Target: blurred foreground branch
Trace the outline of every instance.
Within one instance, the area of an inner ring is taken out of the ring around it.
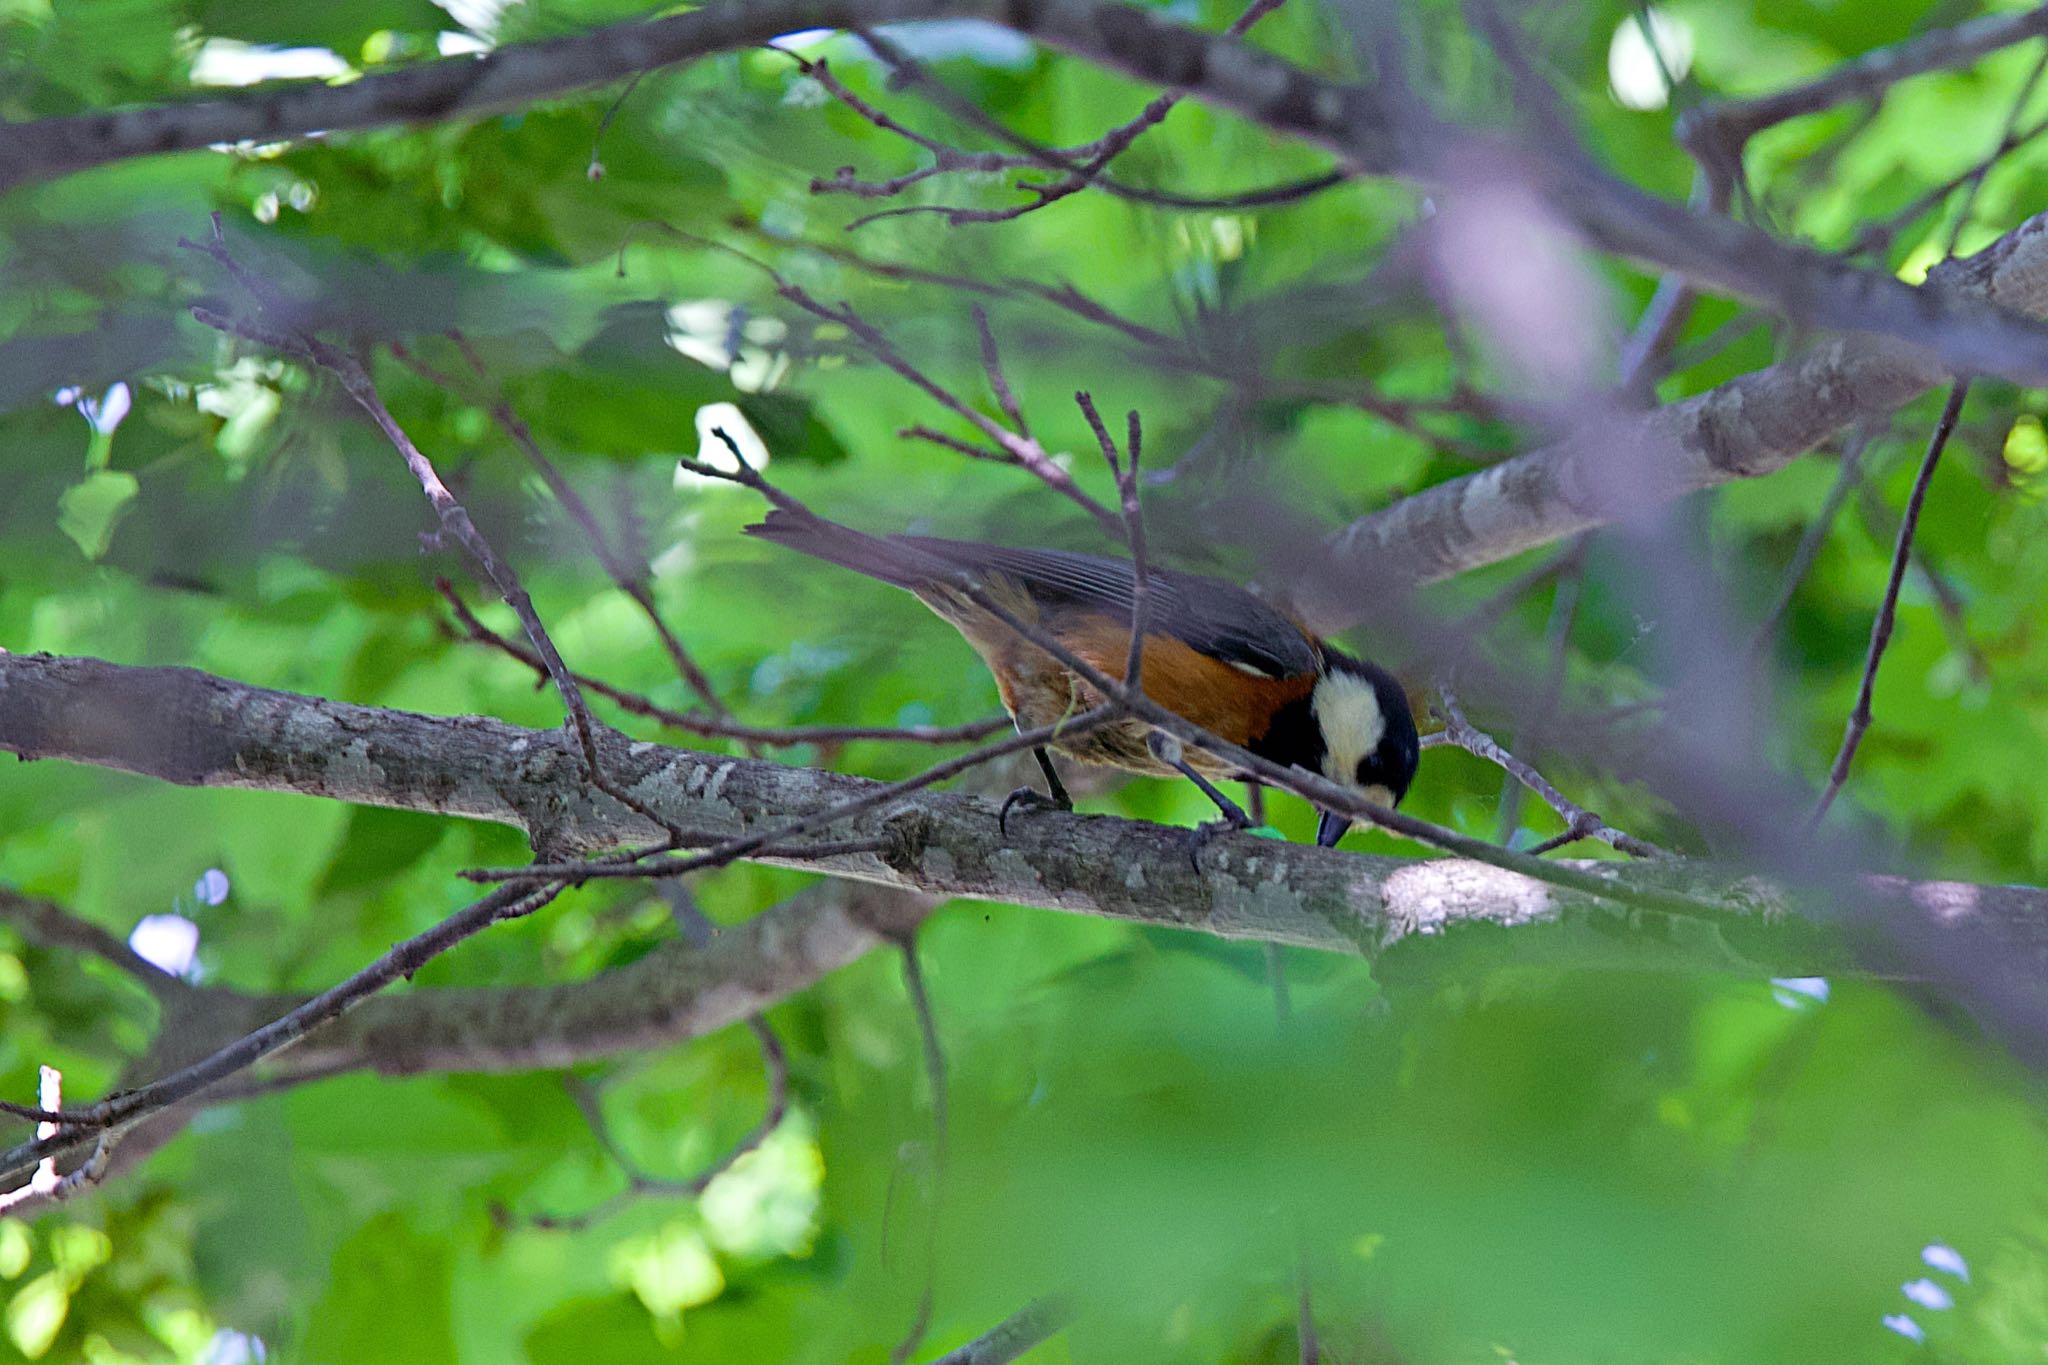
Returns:
[[[0,189],[134,156],[248,140],[275,141],[305,134],[476,115],[813,28],[864,29],[921,18],[982,18],[1128,77],[1187,93],[1277,134],[1334,153],[1347,173],[1400,176],[1442,190],[1460,164],[1499,163],[1587,245],[1676,275],[1702,289],[1759,302],[1808,327],[1888,333],[1919,364],[1947,372],[1981,373],[2033,384],[2048,383],[2048,330],[1989,301],[1940,287],[1915,288],[1725,218],[1693,213],[1601,171],[1579,148],[1542,142],[1504,143],[1441,121],[1386,89],[1328,80],[1225,34],[1192,29],[1133,6],[1082,0],[725,0],[688,13],[496,49],[485,56],[428,62],[339,85],[300,81],[218,99],[0,125]]]

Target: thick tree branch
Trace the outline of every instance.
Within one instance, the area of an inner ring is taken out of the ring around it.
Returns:
[[[1131,821],[1043,812],[999,834],[992,802],[950,793],[918,793],[841,825],[850,836],[880,838],[886,848],[807,861],[768,854],[761,859],[937,896],[962,895],[1366,955],[1468,922],[1518,928],[1517,957],[1784,972],[1841,968],[1848,958],[1782,911],[1783,896],[1757,891],[1722,868],[1677,862],[1560,864],[1613,882],[1617,894],[1684,894],[1704,907],[1697,917],[1618,909],[1614,901],[1461,859],[1413,860],[1347,854],[1244,836],[1219,836],[1198,871],[1185,856],[1184,830]],[[185,784],[279,791],[497,821],[563,847],[595,850],[651,839],[655,827],[589,786],[571,738],[475,717],[439,718],[315,699],[237,684],[192,670],[128,668],[90,660],[0,654],[0,750],[119,768]],[[855,798],[879,785],[865,779],[606,737],[606,764],[622,783],[681,825],[726,838]],[[1941,883],[1864,881],[1864,894],[1900,903],[1933,933],[1969,932],[2011,963],[2048,963],[2048,891]],[[1620,918],[1667,925],[1658,933],[1614,933]]]
[[[188,984],[141,957],[128,943],[98,925],[78,917],[55,904],[42,899],[25,896],[8,887],[0,886],[0,924],[10,925],[31,941],[47,947],[87,953],[123,971],[159,999],[190,991]]]
[[[117,1155],[121,1167],[131,1166],[182,1128],[199,1107],[365,1069],[392,1076],[451,1071],[527,1071],[603,1060],[624,1051],[672,1046],[747,1019],[876,947],[912,932],[933,903],[929,897],[837,879],[818,884],[701,944],[667,941],[637,960],[582,981],[540,986],[430,989],[371,997],[272,1056],[255,1079],[233,1078],[127,1129],[101,1132],[95,1158],[66,1176],[60,1194],[101,1179],[111,1132],[128,1134]],[[241,1041],[254,1029],[306,1005],[306,997],[256,996],[217,987],[192,988],[178,982],[181,991],[139,1076],[148,1077],[179,1069]],[[93,1137],[80,1131],[47,1146],[78,1148]]]
[[[1331,538],[1332,563],[1312,605],[1319,625],[1332,629],[1357,623],[1357,596],[1346,584],[1371,581],[1379,592],[1392,575],[1418,582],[1437,580],[1624,517],[1692,491],[1774,472],[1844,427],[1882,416],[1950,377],[1928,357],[1886,337],[1854,336],[1824,341],[1785,361],[1645,414],[1606,418],[1586,430],[1473,474],[1437,485],[1354,522]],[[1952,295],[1974,295],[2031,315],[2048,315],[2048,213],[2031,218],[1974,257],[1938,266],[1929,279]]]

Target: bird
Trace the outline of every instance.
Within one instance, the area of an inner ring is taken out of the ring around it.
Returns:
[[[1405,797],[1419,764],[1419,734],[1405,690],[1393,674],[1373,662],[1343,653],[1255,594],[1223,579],[1148,567],[1145,631],[1140,667],[1141,691],[1155,704],[1277,765],[1301,767],[1391,809]],[[1018,548],[916,535],[873,535],[785,505],[744,532],[909,591],[968,640],[993,675],[1018,732],[1051,726],[1104,700],[1082,677],[972,598],[963,585],[1044,633],[1102,674],[1121,683],[1129,660],[1135,573],[1129,560],[1062,550]],[[1253,780],[1233,764],[1170,736],[1135,715],[1093,729],[1052,738],[1049,746],[1077,760],[1151,775],[1188,777],[1216,804],[1226,824],[1244,829],[1253,823],[1213,782],[1217,779]],[[1003,819],[1016,804],[1072,809],[1072,801],[1045,745],[1033,749],[1048,791],[1020,788],[1002,808]],[[1353,822],[1342,813],[1321,810],[1315,842],[1333,847]]]

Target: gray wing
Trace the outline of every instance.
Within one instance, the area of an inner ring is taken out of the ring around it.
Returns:
[[[1275,677],[1297,676],[1317,670],[1316,651],[1301,629],[1265,601],[1239,586],[1209,577],[1156,569],[1148,571],[1149,633],[1176,636],[1201,653]],[[1134,573],[1129,561],[1074,552],[1010,548],[924,537],[896,536],[888,538],[967,571],[995,570],[1023,582],[1041,601],[1064,602],[1128,617],[1132,608]]]

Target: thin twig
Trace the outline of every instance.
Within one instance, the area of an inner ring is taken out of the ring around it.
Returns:
[[[764,272],[775,284],[777,295],[816,317],[848,329],[876,360],[976,429],[1004,454],[1004,461],[1024,469],[1089,514],[1114,537],[1121,540],[1123,526],[1117,514],[1085,492],[1052,459],[1035,437],[1008,429],[930,377],[896,348],[886,336],[846,303],[836,307],[825,304],[766,263],[728,244],[701,237],[658,221],[654,225],[678,239],[726,253]]]
[[[1004,374],[997,344],[986,309],[977,302],[971,309],[980,340],[984,369],[989,379],[992,392],[1015,432],[1029,440],[1030,434],[1029,427],[1013,391]]]
[[[565,705],[593,786],[659,826],[665,822],[646,804],[611,781],[599,762],[595,726],[576,680],[552,642],[515,570],[497,555],[434,468],[385,406],[364,363],[356,356],[325,343],[310,333],[232,317],[195,305],[191,314],[201,323],[275,348],[331,372],[400,454],[436,513],[441,533],[461,544],[520,620]],[[180,244],[209,256],[247,287],[261,309],[281,317],[285,315],[266,283],[238,264],[228,250],[219,212],[213,213],[211,240],[203,244],[180,240]]]
[[[1297,1260],[1298,1289],[1296,1306],[1298,1359],[1299,1365],[1319,1365],[1322,1358],[1321,1344],[1315,1324],[1313,1289],[1305,1248],[1299,1248]]]
[[[570,1094],[602,1150],[627,1177],[627,1187],[592,1208],[575,1214],[556,1215],[538,1214],[525,1220],[528,1226],[544,1230],[569,1231],[584,1229],[608,1218],[628,1204],[647,1197],[694,1198],[702,1195],[712,1182],[764,1143],[784,1121],[788,1105],[789,1075],[787,1055],[776,1033],[758,1013],[744,1021],[757,1040],[767,1081],[768,1100],[761,1119],[740,1140],[698,1174],[684,1180],[650,1175],[631,1160],[614,1138],[602,1112],[599,1090],[574,1074],[567,1078]]]
[[[1989,661],[1972,635],[1967,617],[1967,606],[1962,594],[1930,556],[1925,544],[1915,541],[1908,568],[1917,574],[1929,591],[1954,649],[1963,656],[1971,681],[1980,686],[1990,683],[1991,673]],[[1866,478],[1857,491],[1863,517],[1882,538],[1889,539],[1896,537],[1899,517],[1883,501],[1877,489]]]
[[[647,566],[630,562],[616,548],[581,495],[544,452],[537,437],[501,389],[490,389],[487,369],[479,352],[462,332],[448,333],[467,363],[478,385],[489,389],[482,404],[509,439],[518,447],[580,530],[596,558],[617,587],[636,604],[652,626],[683,681],[719,719],[729,719],[730,713],[716,694],[711,681],[664,620],[654,603]],[[458,390],[451,379],[426,365],[401,344],[393,343],[390,348],[395,357],[426,379],[453,392]]]
[[[1018,153],[970,152],[911,129],[850,90],[826,64],[779,48],[834,98],[874,127],[906,140],[932,156],[932,164],[882,181],[863,180],[848,165],[810,183],[813,193],[844,193],[867,199],[888,199],[915,185],[948,173],[1057,172],[1054,181],[1015,181],[1014,188],[1032,196],[1028,201],[999,209],[975,209],[938,205],[909,205],[867,215],[847,225],[850,230],[887,217],[924,213],[942,214],[951,225],[1007,222],[1047,207],[1091,186],[1125,199],[1161,207],[1209,210],[1258,207],[1292,202],[1344,182],[1348,174],[1340,169],[1297,181],[1223,195],[1189,195],[1130,186],[1105,174],[1109,164],[1147,131],[1161,122],[1186,93],[1170,89],[1151,98],[1136,117],[1085,144],[1058,150],[1026,139],[954,94],[893,45],[862,29],[854,32],[891,69],[897,82],[923,86],[938,105],[958,119],[1022,150]],[[1240,36],[1283,0],[1256,0],[1225,30],[1228,37]]]
[[[1496,462],[1501,454],[1425,424],[1423,419],[1470,418],[1489,421],[1497,419],[1494,401],[1456,393],[1440,399],[1397,398],[1356,383],[1267,375],[1249,367],[1242,357],[1216,356],[1194,341],[1156,329],[1114,311],[1068,283],[1055,286],[1020,279],[992,282],[954,273],[880,260],[832,244],[805,242],[801,248],[876,277],[989,297],[1021,299],[1044,303],[1123,338],[1145,360],[1220,383],[1251,398],[1271,396],[1350,407],[1477,465]],[[1005,461],[1005,455],[917,425],[898,434],[927,440],[972,458]],[[736,217],[728,221],[737,229],[785,246],[750,220]]]
[[[1548,669],[1531,711],[1524,719],[1514,743],[1532,755],[1529,761],[1531,768],[1541,757],[1562,698],[1569,661],[1570,644],[1583,591],[1585,560],[1592,533],[1585,533],[1574,539],[1568,552],[1569,562],[1559,577],[1544,630],[1544,643],[1548,651]],[[1510,773],[1504,775],[1498,829],[1502,843],[1511,843],[1519,824],[1522,801],[1527,788]]]
[[[1900,210],[1877,222],[1865,225],[1839,254],[1850,258],[1888,250],[1900,234],[1938,206],[1957,190],[1982,178],[2005,156],[2048,133],[2048,118],[2042,118],[2023,131],[2010,134],[1984,158],[1945,181],[1929,188]]]
[[[1023,468],[1071,501],[1120,538],[1122,528],[1116,514],[1082,490],[1065,471],[1058,467],[1036,439],[1009,430],[980,412],[937,383],[895,349],[880,330],[871,325],[849,305],[832,308],[821,303],[799,286],[786,282],[778,287],[778,294],[811,314],[846,327],[879,361],[959,417],[967,421],[1008,455],[1008,462]]]
[[[13,1104],[0,1104],[0,1109],[21,1117],[60,1123],[62,1131],[0,1153],[0,1180],[48,1156],[60,1156],[81,1146],[95,1132],[127,1128],[144,1117],[202,1093],[215,1083],[255,1065],[324,1024],[340,1017],[401,978],[408,978],[435,957],[498,922],[532,913],[552,900],[563,888],[555,883],[537,885],[530,879],[501,886],[425,931],[393,946],[368,966],[203,1059],[138,1088],[124,1091],[82,1108],[54,1113]]]
[[[578,672],[576,679],[588,691],[611,701],[625,711],[689,733],[707,737],[739,739],[767,747],[785,747],[805,744],[823,746],[866,740],[937,744],[972,742],[1012,726],[1007,715],[951,726],[757,726],[662,707],[647,697]],[[447,579],[437,577],[435,584],[462,629],[462,637],[498,650],[535,671],[545,683],[545,664],[527,647],[486,626],[461,599]]]
[[[1527,763],[1516,757],[1490,736],[1470,724],[1453,692],[1446,685],[1439,685],[1439,712],[1446,725],[1441,742],[1451,744],[1497,764],[1523,785],[1543,799],[1567,824],[1566,834],[1529,850],[1531,856],[1579,839],[1593,838],[1634,856],[1650,858],[1669,858],[1673,856],[1661,847],[1611,827],[1598,816],[1564,796],[1557,788]]]
[[[926,1279],[912,1323],[890,1354],[891,1365],[902,1365],[914,1355],[929,1327],[936,1299],[937,1250],[940,1206],[948,1167],[949,1106],[946,1068],[934,1011],[917,950],[913,932],[900,939],[905,986],[918,1027],[924,1067],[931,1097],[934,1144],[934,1188],[926,1228]]]
[[[1845,728],[1842,743],[1830,768],[1827,783],[1808,821],[1808,829],[1818,826],[1844,786],[1858,748],[1873,719],[1871,705],[1877,672],[1894,628],[1897,604],[1919,519],[1935,469],[1958,420],[1971,381],[1962,378],[1953,385],[1916,476],[1896,538],[1887,587],[1873,625],[1856,701]]]
[[[949,1107],[947,1073],[932,1003],[913,937],[901,942],[905,987],[917,1022],[932,1106],[936,1167],[942,1175],[948,1164]]]
[[[2048,70],[2048,49],[2044,49],[2021,86],[2010,107],[1995,148],[1967,179],[1963,200],[1958,206],[1944,250],[1944,257],[1953,257],[1959,248],[1962,237],[1972,221],[1976,204],[1986,179],[2015,137],[2020,119]]]
[[[1710,136],[1733,144],[1738,154],[1742,145],[1764,129],[1847,102],[1881,97],[1894,83],[1923,73],[1966,66],[1997,50],[2048,33],[2048,6],[2027,11],[1986,17],[1911,37],[1895,44],[1865,52],[1804,83],[1783,88],[1755,98],[1704,104],[1689,112],[1681,122],[1681,141]]]
[[[1128,462],[1119,460],[1118,450],[1088,391],[1076,392],[1075,399],[1096,438],[1102,454],[1119,491],[1126,543],[1132,554],[1132,597],[1129,642],[1123,680],[1125,690],[1142,693],[1142,664],[1150,612],[1150,586],[1144,525],[1137,485],[1142,424],[1135,409],[1127,417]]]
[[[1585,537],[1578,537],[1548,558],[1520,574],[1473,605],[1457,621],[1457,628],[1461,634],[1473,636],[1490,629],[1497,621],[1529,595],[1553,579],[1559,579],[1577,570],[1584,560]]]
[[[609,104],[601,118],[593,139],[590,155],[586,168],[586,178],[593,181],[604,178],[605,168],[600,156],[601,145],[608,131],[628,100],[648,74],[648,70],[644,69],[634,73],[616,98]]]

